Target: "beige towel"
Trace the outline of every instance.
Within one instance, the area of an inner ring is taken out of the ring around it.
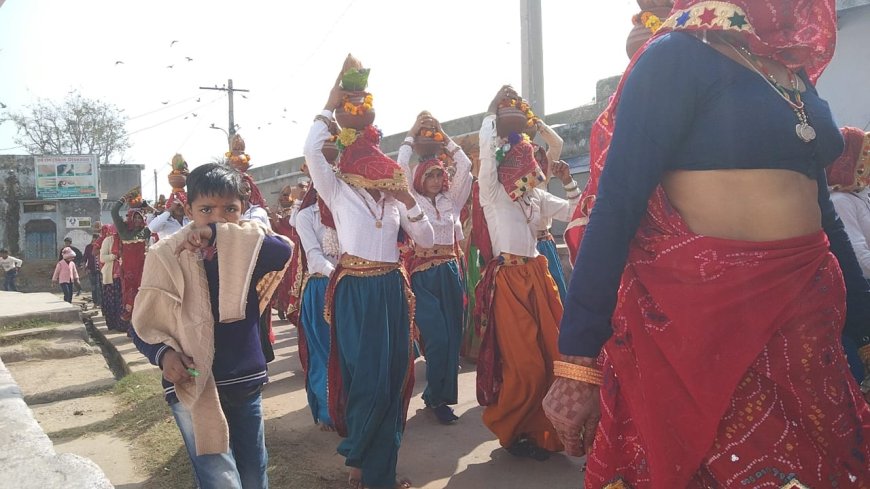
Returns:
[[[207,281],[203,264],[193,253],[185,251],[175,257],[175,250],[181,242],[187,239],[191,227],[187,226],[168,238],[161,240],[150,249],[146,258],[143,276],[133,313],[133,324],[138,335],[148,343],[163,343],[193,358],[200,375],[191,382],[176,385],[176,392],[180,401],[191,411],[198,455],[229,452],[229,434],[226,420],[221,409],[212,369],[214,354],[214,320],[212,315]],[[232,322],[244,318],[246,302],[251,278],[264,237],[269,232],[259,225],[249,222],[238,224],[220,224],[216,226],[220,287],[219,308],[220,322]]]

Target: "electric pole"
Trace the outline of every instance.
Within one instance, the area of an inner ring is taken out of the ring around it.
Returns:
[[[542,19],[541,0],[521,0],[521,54],[522,82],[521,89],[522,95],[530,104],[536,115],[542,118],[545,114],[544,91],[543,56],[542,39]]]
[[[248,92],[250,90],[234,88],[232,79],[228,79],[227,87],[217,87],[216,85],[213,87],[199,87],[199,89],[225,91],[228,95],[228,119],[229,123],[228,130],[228,143],[236,133],[235,129],[234,116],[233,93],[236,92]]]
[[[154,199],[155,207],[158,200],[158,196],[157,177],[157,169],[154,169]]]

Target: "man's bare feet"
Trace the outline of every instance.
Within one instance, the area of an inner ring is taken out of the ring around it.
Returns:
[[[330,424],[319,422],[318,425],[320,429],[320,431],[325,432],[335,432],[336,430],[334,426]]]

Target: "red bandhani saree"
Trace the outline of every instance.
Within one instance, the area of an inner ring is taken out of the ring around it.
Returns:
[[[717,487],[783,487],[793,479],[809,487],[866,487],[870,482],[870,411],[848,370],[840,340],[845,313],[845,289],[837,261],[829,251],[825,232],[781,241],[757,243],[703,237],[691,233],[659,188],[630,250],[613,319],[614,334],[603,350],[605,382],[601,389],[602,417],[588,465],[586,486],[592,488],[621,480],[636,488]]]
[[[612,321],[613,335],[602,350],[601,420],[587,464],[586,487],[679,488],[795,488],[870,487],[870,411],[848,370],[840,340],[845,317],[845,285],[836,259],[830,252],[825,232],[773,242],[748,242],[698,236],[690,231],[659,186],[631,244]],[[802,66],[814,83],[831,58],[836,34],[835,6],[833,0],[746,0],[727,2],[676,0],[674,10],[654,38],[672,30],[733,32],[756,54],[771,57],[794,69]],[[622,85],[595,124],[590,141],[591,176],[565,237],[574,261],[593,207],[612,136]],[[643,52],[642,48],[634,57],[623,80]]]

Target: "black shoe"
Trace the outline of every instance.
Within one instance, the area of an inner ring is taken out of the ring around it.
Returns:
[[[547,461],[550,457],[550,452],[536,445],[534,441],[527,438],[519,438],[516,442],[505,449],[514,456],[531,458],[538,461]]]
[[[443,404],[439,406],[432,409],[437,418],[440,423],[445,425],[452,424],[460,418],[455,415],[452,409],[447,404]]]

